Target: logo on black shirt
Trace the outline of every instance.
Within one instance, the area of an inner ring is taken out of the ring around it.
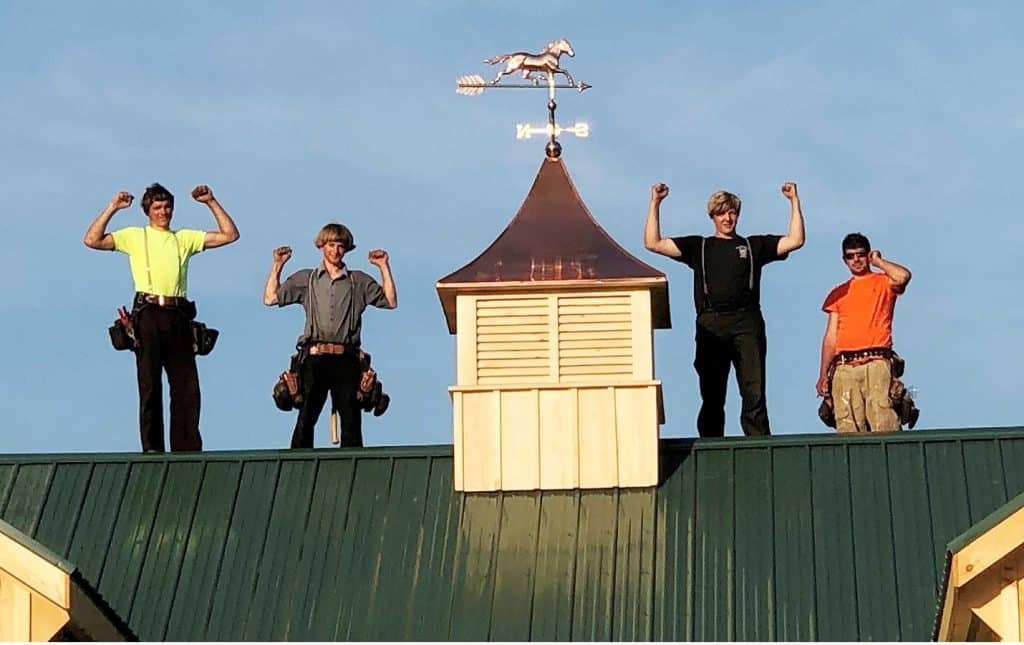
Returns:
[[[735,247],[738,253],[739,259],[747,259],[748,255],[748,248],[745,244]]]

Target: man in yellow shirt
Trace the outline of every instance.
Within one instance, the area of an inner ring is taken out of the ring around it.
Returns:
[[[141,443],[144,452],[165,452],[161,372],[166,369],[170,394],[170,445],[172,451],[202,450],[202,440],[199,430],[200,393],[191,326],[196,313],[195,304],[186,298],[189,257],[205,249],[228,245],[240,237],[232,219],[216,199],[208,185],[198,185],[192,192],[193,199],[209,207],[217,223],[218,231],[171,230],[170,225],[174,207],[174,197],[166,188],[155,182],[146,189],[140,204],[150,223],[144,227],[126,227],[109,234],[106,229],[115,212],[130,207],[135,197],[127,192],[119,192],[88,227],[83,240],[85,245],[96,250],[116,250],[128,255],[135,288],[132,316],[138,346],[135,350],[140,403],[139,410]]]

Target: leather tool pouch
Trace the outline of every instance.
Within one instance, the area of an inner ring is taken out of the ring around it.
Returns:
[[[272,397],[277,408],[283,411],[289,411],[300,408],[302,403],[302,397],[300,377],[301,370],[300,354],[292,355],[290,369],[282,372],[272,391]]]
[[[204,323],[192,320],[190,324],[193,340],[193,350],[197,355],[204,356],[209,354],[213,350],[219,335],[219,331],[215,329],[207,327]]]
[[[118,351],[131,350],[135,350],[135,341],[130,335],[123,322],[118,318],[108,329],[108,331],[113,348]]]

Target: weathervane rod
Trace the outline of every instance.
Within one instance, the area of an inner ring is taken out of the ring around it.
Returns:
[[[577,82],[567,70],[560,66],[559,58],[564,54],[574,58],[575,53],[567,40],[563,38],[549,43],[540,53],[517,52],[502,54],[483,60],[492,66],[504,62],[504,66],[489,83],[481,75],[466,75],[457,78],[456,93],[471,96],[478,95],[489,89],[540,89],[546,85],[548,90],[548,123],[546,127],[523,124],[516,124],[517,138],[529,138],[534,135],[547,134],[549,139],[545,147],[546,156],[551,160],[557,160],[561,154],[561,147],[556,137],[564,131],[581,138],[589,136],[589,126],[585,123],[576,123],[570,127],[559,126],[556,120],[557,103],[555,99],[556,89],[576,89],[581,93],[592,86],[583,82]],[[502,77],[518,72],[527,83],[501,83]],[[563,75],[565,83],[555,83],[555,74]],[[545,84],[541,84],[542,79],[546,80]]]

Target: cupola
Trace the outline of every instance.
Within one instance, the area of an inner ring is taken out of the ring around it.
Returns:
[[[449,331],[457,336],[457,382],[450,388],[454,425],[454,487],[461,491],[530,490],[653,486],[658,482],[658,434],[664,418],[660,383],[654,373],[653,329],[670,328],[667,276],[628,253],[595,221],[576,190],[560,157],[543,161],[526,199],[503,233],[475,259],[436,283]]]

